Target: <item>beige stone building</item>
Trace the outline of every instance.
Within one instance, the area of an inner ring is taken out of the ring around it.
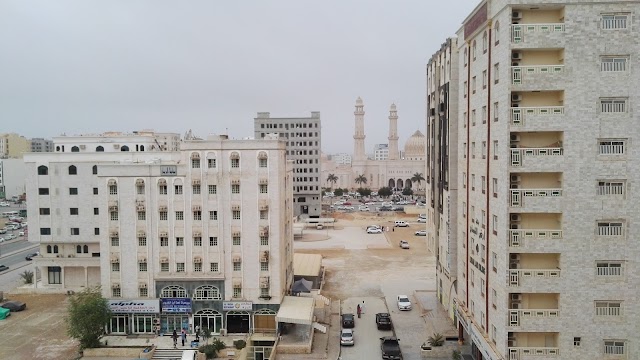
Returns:
[[[9,158],[22,158],[23,154],[29,152],[31,147],[30,141],[23,136],[15,133],[5,133],[0,135],[0,158],[6,159]]]
[[[640,103],[638,63],[640,52],[637,35],[640,1],[573,2],[519,1],[482,1],[464,21],[456,40],[449,41],[433,57],[428,68],[428,86],[429,186],[427,206],[431,206],[429,246],[438,254],[438,295],[455,320],[460,335],[470,346],[473,359],[640,359],[638,332],[640,319],[638,258],[640,254],[637,201],[640,196],[631,185],[640,181],[640,160],[633,146],[640,133],[635,121],[634,106]],[[457,168],[457,182],[440,189],[440,168]],[[458,136],[444,140],[437,130],[445,123],[453,135],[455,116]],[[448,209],[439,199],[451,197],[455,185],[458,200]],[[447,74],[451,75],[449,97],[442,97]],[[454,159],[444,159],[439,155],[445,147]],[[450,221],[451,232],[442,230],[442,222]],[[457,224],[447,215],[449,211],[457,213]],[[453,259],[452,252],[458,254],[454,264],[443,258]]]

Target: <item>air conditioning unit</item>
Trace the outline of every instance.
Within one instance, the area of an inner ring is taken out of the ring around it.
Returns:
[[[516,108],[518,108],[520,106],[519,103],[511,103],[511,107]]]
[[[519,214],[511,214],[510,216],[510,220],[513,222],[517,222],[521,221],[521,215]]]
[[[520,305],[522,305],[518,302],[515,302],[511,304],[511,309],[520,309]]]
[[[511,175],[510,177],[510,181],[513,183],[519,183],[521,180],[521,176],[519,175]]]
[[[521,60],[522,58],[522,53],[518,52],[512,52],[512,59],[515,60]]]
[[[518,67],[520,66],[520,62],[518,61],[513,61],[512,64],[513,67]]]
[[[512,14],[512,20],[521,20],[522,18],[522,12],[520,11],[513,11]]]
[[[514,102],[520,102],[522,100],[522,96],[519,94],[512,94],[511,97],[511,101]]]
[[[80,145],[80,149],[84,150],[85,148],[86,150],[86,145]]]
[[[519,261],[520,259],[520,254],[515,253],[511,253],[509,256],[510,260],[515,261]]]
[[[439,106],[439,110],[441,113],[445,112],[446,108],[446,107],[445,103],[440,103]]]
[[[516,183],[511,183],[509,187],[509,189],[519,189],[520,187],[520,185]]]
[[[508,341],[508,347],[516,347],[516,340],[511,338]]]
[[[510,141],[513,142],[519,142],[520,140],[520,136],[516,134],[511,134],[510,137]]]
[[[522,294],[517,293],[513,293],[509,295],[511,296],[510,297],[511,301],[521,301],[522,299]]]
[[[515,223],[511,223],[510,225],[510,229],[512,230],[516,230],[520,229],[520,224]]]
[[[154,318],[154,324],[160,324],[160,318]]]
[[[119,149],[120,147],[120,145],[118,144],[114,144],[113,147],[115,149]]]

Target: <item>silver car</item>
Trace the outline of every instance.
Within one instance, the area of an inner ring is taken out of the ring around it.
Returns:
[[[351,329],[342,329],[341,334],[340,340],[340,344],[343,346],[352,346],[354,345],[354,341],[353,330]]]

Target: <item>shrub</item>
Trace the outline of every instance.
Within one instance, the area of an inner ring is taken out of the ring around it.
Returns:
[[[217,352],[218,351],[219,351],[226,348],[226,344],[221,340],[217,338],[214,338],[212,342],[212,347],[213,345]]]
[[[452,360],[462,360],[462,357],[461,352],[457,350],[453,350],[452,353]]]
[[[210,344],[211,345],[205,345],[201,346],[198,348],[199,352],[204,353],[206,357],[206,359],[213,359],[217,357],[217,351],[214,345]]]
[[[33,282],[34,275],[33,271],[29,270],[25,270],[24,272],[20,274],[20,276],[23,280],[25,284],[32,284]]]
[[[246,347],[246,341],[244,340],[238,340],[234,341],[234,347],[238,350],[240,350]]]
[[[443,335],[438,333],[435,333],[435,334],[429,337],[427,341],[431,346],[436,347],[443,346],[445,341],[445,339]]]

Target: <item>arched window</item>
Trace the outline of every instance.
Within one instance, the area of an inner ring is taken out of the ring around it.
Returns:
[[[104,152],[104,147],[102,146],[97,146],[96,148],[96,152]]]
[[[72,165],[68,167],[68,174],[71,175],[77,175],[77,170],[76,166]]]
[[[39,175],[48,175],[48,167],[43,165],[42,165],[37,168],[38,174]]]
[[[76,248],[76,253],[80,254],[81,252],[82,254],[82,247],[81,245],[77,245]]]
[[[56,146],[56,152],[60,152],[61,149],[60,146]]]
[[[51,245],[47,245],[47,253],[52,253],[52,247]]]
[[[84,245],[83,247],[83,251],[84,253],[88,253],[89,251],[88,245]]]
[[[483,53],[485,53],[487,52],[488,42],[487,36],[487,32],[485,31],[483,35],[483,44],[482,42],[483,48]]]
[[[53,253],[57,254],[59,251],[58,245],[54,245],[53,248]]]
[[[209,285],[204,285],[196,288],[193,294],[193,300],[221,300],[221,295],[219,290],[217,287]]]
[[[231,168],[240,168],[240,157],[239,153],[235,152],[232,152],[230,156],[231,164]]]
[[[496,21],[494,27],[494,44],[497,45],[499,44],[499,29],[500,25],[498,21]]]
[[[145,151],[145,149],[144,145],[140,145],[140,151],[143,152]]]
[[[472,44],[472,57],[474,61],[476,60],[477,50],[477,44],[475,39]]]
[[[80,150],[78,146],[74,146],[71,148],[71,152],[79,152]]]
[[[97,175],[98,173],[98,169],[97,165],[94,165],[92,168],[92,174]]]
[[[162,289],[160,295],[161,298],[186,298],[187,294],[186,289],[180,286],[173,285],[171,286],[167,286]]]
[[[129,147],[125,145],[123,146],[119,149],[123,152],[127,152],[129,151]]]

